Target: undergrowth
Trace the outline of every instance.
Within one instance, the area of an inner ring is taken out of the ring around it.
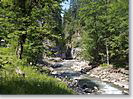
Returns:
[[[10,69],[10,71],[6,69],[0,69],[0,94],[54,94],[52,95],[57,94],[74,94],[76,93],[72,91],[74,90],[69,89],[65,83],[60,81],[55,78],[52,77],[45,74],[42,74],[38,72],[30,66],[21,66],[19,67],[25,74],[25,76],[20,75],[15,73],[15,68]]]

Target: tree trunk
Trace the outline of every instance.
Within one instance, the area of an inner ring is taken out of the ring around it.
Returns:
[[[18,59],[22,59],[23,48],[23,44],[21,43],[18,47],[16,51],[16,52]]]
[[[17,54],[18,59],[22,59],[23,49],[23,45],[25,42],[26,38],[26,34],[22,34],[19,38],[18,42],[18,46],[16,52],[16,56]]]
[[[106,57],[107,63],[109,66],[109,53],[107,41],[106,42]]]

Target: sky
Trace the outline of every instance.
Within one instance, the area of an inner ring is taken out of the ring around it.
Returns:
[[[63,8],[62,6],[63,10],[66,9],[67,10],[68,9],[70,4],[70,0],[67,1],[63,3],[62,4]]]
[[[69,9],[70,4],[70,0],[67,1],[63,3],[62,4],[62,9],[64,10],[67,9],[65,10]],[[63,13],[60,15],[63,16]]]

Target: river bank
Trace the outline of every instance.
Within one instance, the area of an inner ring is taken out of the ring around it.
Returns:
[[[90,77],[93,77],[98,78],[103,81],[106,82],[113,83],[113,84],[118,86],[124,88],[124,92],[128,94],[129,92],[129,71],[122,68],[116,69],[112,67],[106,68],[101,67],[98,67],[94,68],[88,72],[86,73],[90,75]]]
[[[100,67],[90,68],[94,66],[90,66],[89,67],[88,62],[84,61],[74,60],[66,60],[54,59],[50,59],[51,66],[53,69],[52,75],[60,80],[61,80],[67,83],[68,87],[72,88],[74,90],[79,94],[127,94],[129,93],[128,88],[128,70],[119,69],[115,69],[111,67],[107,68]],[[88,69],[88,71],[83,72],[84,69]]]

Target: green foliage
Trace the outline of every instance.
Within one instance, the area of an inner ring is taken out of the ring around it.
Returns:
[[[80,34],[82,41],[80,45],[83,50],[82,57],[83,55],[85,60],[86,59],[92,62],[103,64],[104,63],[109,63],[114,65],[115,66],[124,67],[129,64],[128,63],[128,1],[124,0],[100,0],[96,1],[92,0],[71,0],[72,2],[70,9],[65,13],[64,18],[66,24],[64,26],[64,33],[69,35],[68,37],[71,39],[74,39],[73,35],[75,34],[77,30],[81,33]],[[74,14],[70,13],[73,12],[74,10]],[[73,15],[76,15],[76,17],[74,16]],[[72,44],[72,40],[71,41]]]
[[[25,77],[22,76],[15,73],[15,70],[11,72],[10,72],[6,70],[0,70],[0,80],[1,78],[0,87],[0,93],[3,94],[74,94],[76,93],[72,91],[72,90],[68,88],[66,84],[54,78],[48,76],[44,74],[43,75],[39,73],[34,69],[30,68],[32,67],[21,66],[20,69],[25,73]]]
[[[103,68],[108,68],[112,66],[109,65],[104,63],[99,65]]]
[[[61,82],[54,78],[45,75],[49,73],[49,71],[47,68],[43,68],[44,74],[44,75],[35,71],[29,67],[29,63],[32,63],[32,65],[36,65],[37,61],[41,58],[42,58],[43,52],[51,53],[50,51],[44,43],[46,43],[44,41],[50,40],[54,43],[58,43],[62,41],[62,32],[61,7],[60,3],[65,0],[62,0],[30,0],[0,0],[0,82],[0,90],[1,88],[0,93],[3,94],[71,94],[75,93],[72,90],[67,88],[67,85]],[[25,79],[23,76],[16,74],[15,69],[18,67],[20,67],[22,71],[26,74]]]
[[[26,59],[23,59],[21,60],[16,57],[16,55],[14,55],[14,50],[13,52],[12,48],[1,48],[0,46],[0,67],[5,69],[9,69],[9,70],[16,67],[26,65],[27,62]]]
[[[21,2],[18,1],[20,0],[11,0],[9,3],[8,0],[2,0],[0,4],[0,40],[4,39],[6,42],[6,46],[10,47],[10,45],[18,57],[21,53],[22,58],[28,59],[27,60],[27,62],[33,62],[35,65],[39,57],[41,57],[44,51],[49,51],[49,49],[45,48],[46,46],[43,45],[44,41],[49,39],[53,41],[54,42],[59,43],[61,40],[62,35],[62,31],[61,13],[61,7],[60,3],[64,0],[53,1],[55,0],[42,0],[35,2],[37,1],[31,0],[32,1],[26,0],[21,0]]]

